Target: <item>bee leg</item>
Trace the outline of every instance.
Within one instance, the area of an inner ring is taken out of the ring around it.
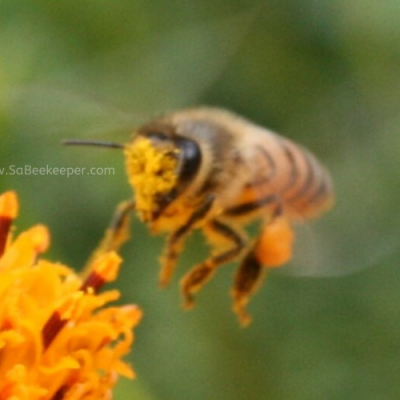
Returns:
[[[284,215],[278,214],[273,220],[268,222],[264,225],[260,234],[257,239],[256,246],[256,254],[262,265],[269,267],[278,267],[288,262],[292,256],[294,233],[292,228],[288,220]]]
[[[176,265],[177,259],[183,248],[184,242],[185,240],[193,229],[194,225],[205,217],[212,206],[214,200],[214,196],[208,196],[205,201],[191,216],[186,223],[168,237],[163,256],[161,258],[161,267],[159,279],[159,283],[161,287],[167,286],[171,278]]]
[[[218,267],[231,261],[238,257],[245,245],[245,240],[240,233],[237,232],[229,226],[217,220],[213,220],[206,227],[206,234],[212,236],[213,236],[213,242],[217,236],[225,242],[233,243],[233,248],[232,246],[228,249],[207,259],[207,260],[191,269],[184,277],[181,281],[181,287],[184,298],[184,308],[189,309],[194,306],[194,294],[200,290],[204,285],[214,274]]]
[[[85,269],[91,265],[95,259],[109,251],[118,251],[122,246],[125,243],[130,239],[130,216],[135,207],[134,201],[126,201],[119,204],[114,214],[110,224],[104,235],[102,240],[89,259],[86,264]]]
[[[273,220],[266,223],[263,228],[254,245],[244,258],[238,270],[235,278],[232,292],[233,302],[233,308],[239,319],[240,323],[244,326],[248,325],[252,320],[246,311],[246,307],[250,298],[257,290],[260,286],[265,276],[266,268],[278,267],[283,265],[291,259],[294,235],[291,227],[287,219],[282,214],[278,214]]]
[[[265,274],[265,269],[257,258],[254,247],[247,254],[243,260],[235,276],[232,292],[233,302],[233,310],[237,315],[240,323],[243,327],[248,325],[251,321],[251,318],[247,312],[246,307],[250,298],[257,290],[261,284]]]

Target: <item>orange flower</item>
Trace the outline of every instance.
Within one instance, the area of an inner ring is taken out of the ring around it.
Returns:
[[[119,298],[119,292],[115,290],[97,293],[102,285],[115,279],[122,259],[114,252],[109,252],[97,258],[85,280],[66,266],[37,258],[49,245],[49,234],[45,226],[38,225],[20,234],[16,239],[12,240],[10,227],[18,212],[17,196],[11,191],[0,196],[0,399],[31,400],[47,400],[112,399],[112,389],[120,375],[130,378],[134,377],[133,370],[120,359],[129,352],[133,339],[132,328],[137,325],[141,317],[141,312],[135,305],[101,308],[106,304]]]

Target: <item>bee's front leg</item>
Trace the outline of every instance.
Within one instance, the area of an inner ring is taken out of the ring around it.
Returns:
[[[170,281],[176,265],[178,257],[182,250],[186,239],[193,229],[196,223],[197,223],[206,217],[212,206],[214,201],[214,196],[210,194],[201,205],[191,216],[185,224],[175,231],[168,237],[165,249],[160,261],[161,261],[161,267],[159,279],[159,283],[161,287],[167,286]]]
[[[135,207],[135,203],[132,201],[126,201],[119,204],[114,214],[110,224],[103,237],[103,238],[98,246],[92,254],[89,260],[87,261],[86,266],[90,266],[95,259],[109,251],[118,251],[122,246],[125,243],[130,239],[130,216]]]

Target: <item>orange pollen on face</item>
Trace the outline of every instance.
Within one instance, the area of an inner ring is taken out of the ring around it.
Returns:
[[[157,210],[157,200],[160,196],[165,195],[171,191],[177,184],[178,178],[177,173],[179,158],[179,149],[175,147],[172,143],[163,143],[159,145],[155,145],[152,141],[144,137],[139,137],[130,144],[125,147],[125,163],[129,181],[135,193],[136,208],[142,217],[148,215]]]

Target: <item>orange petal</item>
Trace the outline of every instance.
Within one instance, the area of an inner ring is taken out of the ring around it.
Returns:
[[[12,191],[7,191],[9,192],[6,192],[0,196],[0,218],[5,217],[13,220],[17,217],[19,208],[18,198],[16,192]]]
[[[18,213],[18,199],[16,193],[11,191],[0,196],[0,256],[4,253],[7,243],[10,229],[12,222],[16,217]]]
[[[44,251],[48,248],[50,240],[50,236],[46,227],[42,225],[38,225],[25,232],[22,233],[8,249],[0,261],[0,269],[4,268],[23,267],[31,266],[35,261],[38,254]]]

